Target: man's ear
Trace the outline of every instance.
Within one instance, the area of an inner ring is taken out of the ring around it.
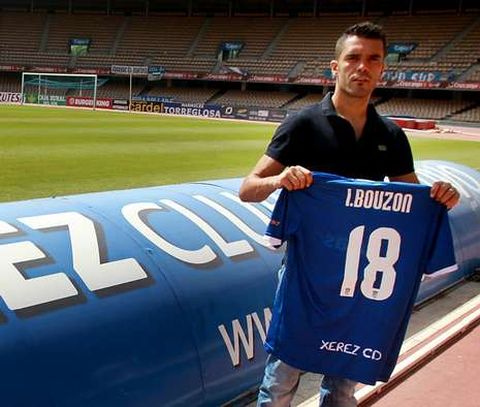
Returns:
[[[380,75],[378,81],[382,81],[384,72],[385,70],[385,64],[383,64],[383,67],[382,67]]]
[[[331,60],[330,65],[331,70],[332,74],[332,76],[334,79],[337,75],[338,71],[338,61],[336,60]]]

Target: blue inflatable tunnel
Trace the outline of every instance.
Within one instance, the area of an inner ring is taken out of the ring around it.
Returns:
[[[0,402],[2,406],[192,406],[217,406],[229,401],[258,384],[263,372],[265,353],[262,346],[268,327],[282,252],[271,249],[262,237],[276,197],[258,204],[242,203],[237,196],[240,180],[236,179],[79,195],[0,204],[0,364],[3,372],[0,384]],[[427,161],[416,163],[423,180],[448,179],[462,191],[462,202],[449,214],[460,271],[439,279],[423,283],[418,301],[426,299],[470,274],[480,263],[480,173],[464,166],[446,162]]]

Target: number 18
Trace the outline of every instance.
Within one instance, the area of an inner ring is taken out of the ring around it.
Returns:
[[[364,276],[360,286],[361,291],[366,298],[379,301],[389,298],[392,294],[394,288],[396,277],[396,272],[394,266],[398,259],[400,252],[401,236],[395,229],[386,227],[379,227],[370,234],[368,241],[366,255],[369,263],[364,270]],[[347,248],[343,282],[341,288],[340,295],[344,297],[353,297],[355,293],[362,245],[364,236],[365,226],[361,225],[352,230],[350,234]],[[382,274],[380,284],[378,288],[374,287],[378,271]],[[387,241],[385,255],[381,257],[382,241]]]

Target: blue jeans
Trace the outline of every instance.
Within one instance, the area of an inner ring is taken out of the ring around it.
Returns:
[[[278,359],[274,356],[269,354],[267,359],[264,377],[258,393],[257,407],[289,407],[298,387],[301,372],[303,371],[290,366]],[[324,407],[353,407],[357,406],[357,402],[354,396],[356,382],[346,379],[328,376],[324,376],[321,384],[320,393],[320,401],[319,406]]]

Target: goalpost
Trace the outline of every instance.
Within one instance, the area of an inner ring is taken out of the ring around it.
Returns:
[[[97,91],[99,84],[98,76],[95,74],[77,74],[36,72],[22,72],[21,86],[22,104],[62,105],[67,106],[67,96],[74,96],[90,98],[92,101],[91,106],[88,105],[84,107],[90,107],[95,111],[97,96]],[[107,80],[104,80],[102,84]]]

